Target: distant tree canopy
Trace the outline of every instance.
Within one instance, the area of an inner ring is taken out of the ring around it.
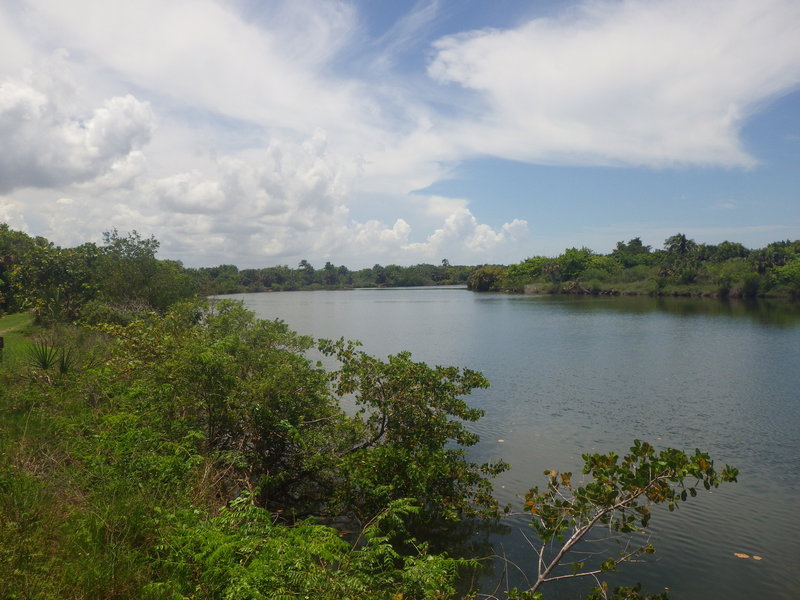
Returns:
[[[440,285],[465,284],[475,267],[452,265],[445,258],[439,266],[425,263],[405,267],[393,264],[385,265],[376,264],[372,267],[352,271],[344,265],[338,266],[329,261],[321,268],[316,268],[306,259],[302,259],[294,270],[286,265],[256,269],[239,269],[232,265],[222,265],[218,267],[192,269],[188,270],[201,292],[205,295],[271,291],[291,291],[303,289],[331,289],[377,287],[410,287]]]
[[[44,238],[33,238],[22,232],[11,230],[6,223],[0,223],[0,312],[16,308],[17,304],[11,286],[11,274],[14,267],[21,258],[37,246],[45,246],[49,244]]]
[[[134,230],[123,235],[115,229],[104,233],[102,244],[88,243],[72,248],[61,248],[42,237],[31,237],[0,222],[0,311],[31,309],[39,320],[111,319],[123,323],[142,310],[164,311],[176,301],[196,295],[213,295],[251,292],[380,287],[408,287],[459,284],[477,292],[496,291],[545,293],[695,295],[730,297],[785,296],[800,299],[800,240],[774,242],[761,249],[749,249],[739,243],[727,241],[717,244],[698,243],[680,232],[666,239],[662,249],[654,250],[638,238],[618,242],[610,254],[600,254],[586,247],[569,248],[556,257],[534,256],[512,265],[455,266],[446,258],[439,264],[424,263],[408,266],[378,264],[354,271],[328,261],[319,269],[303,258],[294,269],[286,265],[243,269],[231,264],[187,269],[180,262],[156,258],[159,242],[153,237],[144,237]]]
[[[762,249],[751,250],[739,243],[725,241],[717,245],[699,243],[680,232],[666,239],[661,250],[653,250],[637,237],[626,242],[620,241],[609,255],[598,254],[587,248],[570,248],[554,258],[536,256],[508,266],[502,273],[494,271],[492,289],[521,292],[527,290],[554,293],[608,293],[697,295],[723,297],[753,297],[764,295],[800,297],[800,288],[793,266],[800,256],[800,241],[775,242]]]
[[[479,292],[492,291],[501,291],[505,273],[505,268],[497,265],[486,265],[476,268],[469,277],[467,283],[468,289]]]
[[[29,309],[42,321],[69,321],[81,318],[92,320],[113,318],[121,323],[130,319],[134,313],[146,310],[164,311],[176,301],[199,294],[204,296],[248,292],[341,289],[360,287],[402,287],[465,284],[475,267],[451,264],[446,258],[439,264],[424,263],[410,266],[380,265],[353,271],[346,266],[327,262],[319,269],[306,259],[301,260],[295,269],[286,265],[241,269],[231,263],[212,267],[186,268],[178,261],[160,259],[156,256],[160,243],[152,236],[146,238],[135,230],[123,234],[115,229],[104,233],[102,244],[89,243],[73,248],[62,248],[42,237],[32,237],[1,223],[0,228],[0,312]]]

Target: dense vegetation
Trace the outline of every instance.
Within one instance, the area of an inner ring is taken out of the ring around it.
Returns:
[[[381,287],[404,287],[465,284],[474,267],[450,265],[445,258],[440,265],[420,264],[406,267],[392,264],[384,266],[376,263],[373,267],[352,271],[345,266],[335,266],[327,261],[322,269],[316,269],[306,260],[302,260],[295,270],[285,265],[258,269],[239,269],[233,265],[221,265],[217,267],[193,269],[188,270],[201,291],[206,295],[248,292],[281,291]]]
[[[503,291],[544,293],[681,295],[752,298],[765,295],[800,297],[800,241],[775,242],[762,249],[751,250],[738,243],[725,242],[715,245],[697,243],[680,233],[666,239],[663,250],[653,250],[638,238],[619,243],[609,255],[598,254],[587,248],[569,248],[556,258],[536,256],[509,266],[486,265],[475,270],[469,277],[468,286],[477,291]]]
[[[456,597],[457,573],[478,561],[451,557],[429,545],[426,534],[454,524],[502,517],[490,481],[508,465],[472,463],[466,450],[479,441],[468,425],[483,415],[464,401],[471,391],[489,384],[478,371],[416,363],[408,352],[382,359],[367,355],[354,342],[312,339],[292,332],[283,322],[259,320],[239,303],[197,300],[198,281],[178,263],[156,259],[157,240],[108,232],[103,244],[64,249],[1,226],[0,237],[2,308],[27,311],[0,319],[4,347],[0,369],[0,577],[4,598],[256,599],[261,598],[443,599]],[[585,455],[585,483],[573,485],[570,474],[549,472],[545,490],[531,489],[523,507],[541,541],[539,577],[529,590],[508,590],[508,598],[540,598],[539,586],[564,578],[557,568],[595,524],[603,524],[627,537],[648,523],[651,504],[666,504],[670,509],[705,488],[736,480],[735,468],[716,471],[708,454],[656,449],[636,441],[629,455]],[[598,566],[575,568],[569,576],[598,576],[651,549],[627,544],[625,554],[599,557]],[[636,587],[612,590],[602,584],[592,592],[594,598],[645,598]],[[322,353],[333,366],[324,368],[308,359],[310,349]],[[345,398],[357,408],[351,414],[341,409]]]
[[[321,349],[339,358],[342,369],[326,373],[302,355],[313,342],[288,330],[283,323],[257,320],[237,303],[179,303],[162,316],[145,312],[126,325],[102,324],[90,329],[63,324],[35,335],[27,350],[9,346],[2,366],[0,508],[2,514],[0,576],[7,598],[50,597],[252,598],[309,595],[316,598],[387,597],[398,592],[408,597],[435,598],[451,592],[457,561],[443,556],[427,557],[423,543],[413,552],[399,555],[388,536],[413,549],[411,531],[435,522],[497,512],[488,477],[505,465],[474,465],[467,460],[463,449],[478,440],[462,423],[481,416],[460,397],[487,383],[477,372],[416,364],[407,353],[379,361],[345,342],[324,342]],[[356,546],[341,539],[338,532],[309,517],[313,515],[330,523],[334,517],[363,536]],[[349,417],[339,408],[337,392],[354,394],[364,412]]]
[[[0,223],[0,313],[26,309],[32,311],[39,321],[48,323],[74,320],[81,316],[104,320],[112,318],[129,319],[138,311],[151,310],[163,311],[178,300],[195,296],[197,285],[179,262],[155,258],[159,243],[153,238],[143,238],[135,231],[124,236],[115,231],[104,233],[104,246],[89,243],[73,248],[61,248],[41,237],[31,237]]]
[[[765,296],[800,298],[800,240],[775,242],[761,249],[748,249],[741,244],[727,241],[716,245],[698,243],[679,233],[665,240],[664,249],[654,250],[637,239],[618,243],[612,252],[604,256],[587,248],[569,248],[557,257],[534,256],[512,265],[457,266],[444,259],[439,265],[419,264],[410,266],[380,265],[354,271],[328,262],[319,270],[303,259],[295,269],[285,265],[253,269],[239,269],[234,265],[185,269],[180,262],[155,258],[159,243],[153,238],[143,239],[136,231],[123,236],[115,230],[104,234],[103,245],[88,243],[65,250],[40,237],[31,237],[0,223],[0,313],[27,307],[40,317],[54,319],[75,318],[78,311],[126,311],[133,306],[163,310],[180,298],[249,292],[422,286],[464,284],[471,290],[540,293],[673,295],[749,298]]]

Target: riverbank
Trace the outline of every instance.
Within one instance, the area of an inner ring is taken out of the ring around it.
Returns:
[[[798,297],[784,290],[754,293],[739,289],[733,290],[727,290],[711,286],[687,285],[665,285],[657,286],[649,282],[640,282],[636,285],[624,285],[608,287],[577,282],[571,282],[562,285],[558,284],[532,283],[525,286],[522,293],[530,295],[552,295],[621,296],[674,297],[745,300],[750,299],[780,299],[790,301],[797,301]],[[512,289],[507,291],[515,293]]]

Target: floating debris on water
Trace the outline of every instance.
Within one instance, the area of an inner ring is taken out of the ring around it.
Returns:
[[[753,560],[760,561],[764,558],[758,555],[753,555],[751,556],[747,554],[743,553],[735,552],[734,555],[735,557],[744,559],[748,559],[752,558]]]

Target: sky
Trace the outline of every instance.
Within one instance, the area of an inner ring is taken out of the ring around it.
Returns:
[[[794,0],[173,0],[0,0],[0,222],[67,247],[101,239],[104,230],[136,231],[161,241],[159,255],[192,267],[231,264],[244,268],[331,262],[355,268],[394,263],[508,264],[582,245],[603,253],[636,236],[656,248],[678,231],[699,242],[736,241],[753,248],[800,235],[800,1]]]

